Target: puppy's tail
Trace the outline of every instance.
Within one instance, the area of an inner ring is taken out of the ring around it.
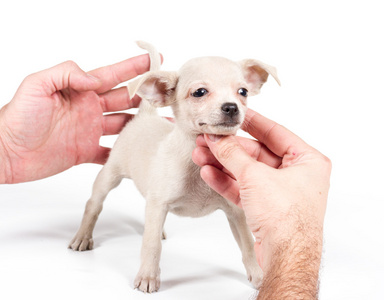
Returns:
[[[143,41],[136,41],[137,45],[141,48],[148,51],[150,59],[150,71],[156,71],[160,70],[161,64],[161,57],[159,53],[155,47],[153,45]],[[127,87],[129,92],[129,94],[131,99],[136,93],[143,81],[141,77],[135,80],[130,82],[129,83]],[[156,108],[150,104],[147,100],[143,99],[141,102],[140,106],[139,113],[154,113],[156,112]]]
[[[161,58],[159,53],[155,47],[153,45],[143,41],[136,41],[137,45],[141,48],[148,51],[150,59],[150,71],[156,71],[160,70],[161,64]]]

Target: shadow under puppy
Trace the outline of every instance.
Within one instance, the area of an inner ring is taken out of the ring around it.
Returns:
[[[150,71],[128,85],[131,98],[136,93],[143,99],[137,116],[125,126],[114,146],[107,162],[98,175],[94,183],[92,195],[87,204],[80,228],[68,247],[80,251],[93,249],[92,233],[107,194],[120,183],[123,178],[131,178],[146,200],[145,225],[142,244],[140,269],[134,282],[134,286],[144,292],[154,292],[160,288],[160,271],[159,264],[162,246],[161,239],[165,237],[163,227],[168,211],[180,216],[201,217],[219,209],[225,212],[234,236],[241,250],[248,278],[257,289],[262,279],[262,271],[257,262],[254,251],[254,241],[247,224],[242,210],[216,193],[201,179],[198,166],[192,162],[191,156],[198,135],[204,133],[223,135],[235,134],[240,127],[245,117],[247,97],[258,93],[270,73],[279,84],[275,68],[252,59],[236,62],[220,57],[203,57],[190,60],[177,72],[160,71],[160,56],[154,47],[140,41],[138,46],[149,51],[151,62]],[[156,114],[156,107],[171,106],[175,117],[174,124]]]

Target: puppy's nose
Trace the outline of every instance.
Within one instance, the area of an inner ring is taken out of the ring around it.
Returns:
[[[236,103],[224,103],[221,108],[221,109],[223,113],[224,114],[232,118],[234,116],[238,114],[239,112],[239,111],[238,107]]]

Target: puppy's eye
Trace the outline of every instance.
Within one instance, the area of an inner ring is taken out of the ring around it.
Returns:
[[[200,88],[198,89],[192,93],[190,94],[194,97],[202,97],[208,93],[208,91],[204,88]]]
[[[241,96],[246,97],[248,96],[248,90],[244,88],[240,88],[238,91],[238,92]]]

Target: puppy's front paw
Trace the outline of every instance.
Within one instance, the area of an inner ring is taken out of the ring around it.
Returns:
[[[257,290],[259,289],[262,283],[263,277],[263,273],[260,267],[258,267],[253,270],[251,271],[253,272],[248,272],[248,279]]]
[[[146,274],[139,272],[139,273],[136,277],[134,283],[134,287],[140,290],[145,293],[150,293],[158,291],[160,287],[160,270],[155,274]]]
[[[77,234],[76,235],[72,240],[69,245],[68,248],[73,250],[76,251],[81,251],[92,250],[93,248],[94,243],[92,237],[93,236],[88,236]]]

